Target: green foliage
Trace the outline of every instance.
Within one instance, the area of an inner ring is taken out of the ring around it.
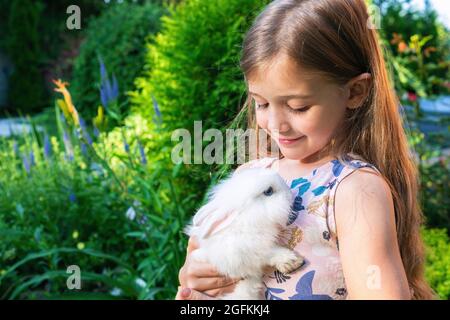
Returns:
[[[422,234],[426,247],[426,268],[425,272],[427,280],[435,291],[438,293],[441,299],[450,299],[450,240],[445,229],[429,229],[427,230],[423,230]]]
[[[197,0],[187,0],[176,7],[170,6],[170,14],[162,18],[162,31],[149,39],[144,76],[137,79],[135,83],[138,89],[130,94],[135,110],[147,118],[155,117],[154,107],[150,102],[155,98],[162,114],[163,123],[152,128],[155,132],[155,146],[149,153],[158,157],[162,154],[169,155],[175,143],[171,139],[171,135],[174,130],[181,128],[187,129],[194,139],[194,121],[202,121],[202,131],[211,128],[223,128],[234,118],[240,107],[241,99],[245,89],[242,75],[239,68],[239,55],[243,37],[254,17],[268,1],[256,0],[241,1],[236,0],[203,1]],[[193,196],[199,202],[208,186],[216,177],[211,173],[216,170],[212,166],[203,164],[202,166],[184,165],[181,170],[177,184],[188,186],[182,196]],[[202,144],[202,137],[196,137],[196,143]],[[173,166],[171,162],[166,164],[169,168]],[[195,208],[187,208],[191,213]]]
[[[434,227],[450,229],[450,199],[448,190],[450,185],[449,157],[442,154],[442,150],[436,147],[432,146],[425,139],[425,135],[416,129],[411,129],[408,134],[409,143],[413,150],[416,152],[420,178],[420,195],[421,205],[426,217],[426,222],[428,227]]]
[[[66,23],[67,16],[66,9],[74,1],[66,0],[55,1],[51,0],[34,0],[30,1],[14,0],[10,1],[0,0],[0,48],[6,52],[16,66],[17,72],[11,80],[13,87],[9,94],[9,101],[8,112],[16,114],[20,113],[24,114],[39,111],[50,104],[50,95],[47,89],[51,83],[46,83],[47,77],[57,74],[61,77],[61,72],[70,73],[70,57],[67,57],[67,53],[73,54],[75,41],[83,30],[67,30]],[[105,5],[102,1],[80,0],[75,3],[82,9],[82,26],[93,15],[97,15]]]
[[[426,6],[426,10],[422,11],[415,9],[410,0],[374,0],[373,2],[381,8],[381,27],[380,31],[385,41],[385,46],[390,49],[392,56],[390,62],[395,72],[395,86],[400,96],[407,91],[417,93],[420,97],[434,96],[440,94],[445,94],[449,93],[446,81],[450,76],[450,66],[448,59],[450,52],[450,40],[448,31],[444,25],[437,20],[437,12],[431,9],[430,4]]]
[[[74,97],[77,102],[77,107],[84,116],[92,117],[95,113],[100,102],[99,90],[100,86],[99,56],[101,56],[110,70],[114,70],[115,76],[117,77],[121,93],[117,101],[122,107],[122,111],[127,114],[125,92],[132,89],[134,79],[138,76],[144,65],[145,43],[146,37],[159,29],[159,19],[165,10],[160,6],[152,3],[136,4],[127,2],[119,4],[115,4],[104,10],[100,16],[90,21],[85,31],[86,39],[80,48],[80,52],[74,63],[72,82],[72,89]]]
[[[40,109],[45,101],[44,98],[45,95],[42,84],[42,76],[39,69],[40,40],[38,27],[40,23],[40,17],[43,7],[41,1],[15,0],[11,4],[8,22],[8,30],[13,30],[6,41],[7,53],[12,60],[14,66],[14,70],[10,80],[9,102],[12,106],[26,112],[32,112]]]
[[[176,179],[177,171],[167,172],[156,163],[147,164],[144,143],[151,144],[152,135],[147,130],[148,122],[140,116],[132,116],[124,121],[124,127],[117,128],[108,133],[103,132],[91,145],[87,137],[93,133],[89,128],[71,127],[56,109],[56,124],[59,134],[46,141],[45,135],[34,130],[23,138],[18,137],[14,140],[0,140],[0,238],[0,298],[76,299],[81,298],[93,298],[166,299],[175,296],[179,265],[183,262],[187,238],[180,232],[188,216],[184,208],[193,206],[191,198],[182,199],[178,195],[180,189],[171,182]],[[67,289],[66,283],[67,277],[66,268],[70,265],[77,265],[81,268],[82,290],[76,292]]]

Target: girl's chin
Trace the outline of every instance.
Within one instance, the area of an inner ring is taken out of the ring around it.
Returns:
[[[290,148],[285,148],[281,147],[280,150],[284,157],[288,159],[296,160],[304,158],[306,155],[308,154],[300,150],[294,150]]]

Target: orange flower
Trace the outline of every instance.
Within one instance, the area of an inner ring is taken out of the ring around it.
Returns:
[[[400,35],[394,32],[392,35],[393,35],[393,37],[390,42],[392,44],[396,44],[402,41],[403,41],[402,36],[403,35]]]
[[[408,49],[409,49],[408,45],[403,41],[401,41],[398,45],[398,52],[402,53],[406,51]]]
[[[427,47],[424,51],[425,56],[428,57],[429,57],[431,52],[435,52],[438,50],[434,47]]]
[[[62,82],[59,78],[58,80],[52,80],[55,85],[58,87],[53,90],[62,94],[63,94],[65,103],[74,123],[77,126],[79,126],[79,118],[78,113],[72,101],[71,96],[69,92],[66,87],[66,86],[70,85],[66,82]]]

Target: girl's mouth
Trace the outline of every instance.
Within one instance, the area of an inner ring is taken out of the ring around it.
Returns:
[[[302,136],[302,137],[291,139],[283,139],[279,138],[278,140],[280,144],[285,145],[290,145],[296,142],[305,137],[306,136]]]

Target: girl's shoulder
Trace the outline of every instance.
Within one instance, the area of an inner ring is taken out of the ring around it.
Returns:
[[[338,194],[344,197],[352,198],[351,195],[359,195],[368,193],[376,192],[376,194],[390,193],[390,188],[384,177],[378,168],[374,165],[358,156],[353,155],[347,155],[343,157],[344,162],[337,160],[334,162],[333,173],[338,172],[336,186],[331,194],[334,198]]]
[[[363,165],[354,165],[347,166],[347,171],[339,179],[339,188],[335,188],[336,197],[340,197],[350,199],[357,196],[360,199],[365,198],[369,198],[373,199],[373,195],[384,196],[389,197],[391,193],[390,188],[384,177],[374,165],[368,164]],[[368,201],[371,199],[363,199]]]
[[[365,217],[372,215],[378,219],[383,216],[387,219],[394,214],[393,207],[393,198],[390,187],[385,178],[375,166],[363,161],[348,166],[343,170],[345,174],[340,175],[335,186],[330,193],[330,217],[335,228],[339,225],[339,221],[353,221],[355,217],[352,217],[353,214],[364,212]],[[378,221],[387,221],[381,219]]]
[[[336,233],[337,225],[337,220],[342,220],[342,212],[346,213],[351,212],[355,205],[363,203],[368,206],[373,207],[381,203],[388,205],[392,200],[392,195],[388,184],[378,168],[374,165],[360,157],[352,155],[347,155],[342,159],[345,161],[337,160],[333,160],[333,164],[329,175],[332,176],[333,186],[330,190],[329,195],[328,220],[333,233]]]

